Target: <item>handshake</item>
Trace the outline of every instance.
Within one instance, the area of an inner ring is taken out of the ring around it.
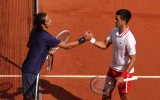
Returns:
[[[81,44],[85,42],[85,41],[89,41],[93,44],[94,44],[96,40],[95,39],[94,37],[93,39],[93,35],[91,31],[89,30],[87,31],[86,31],[82,37],[83,38],[78,39],[80,45]]]
[[[58,48],[59,50],[59,47],[63,48],[70,49],[83,43],[87,41],[90,41],[93,45],[96,41],[94,37],[93,39],[93,34],[92,33],[90,30],[86,31],[82,37],[77,40],[79,41],[74,41],[66,43],[68,42],[64,41],[65,39],[64,40],[60,38],[57,38],[62,40],[62,41],[57,47],[51,48],[50,47],[49,54],[54,54],[54,53]],[[67,37],[68,40],[69,36],[70,35],[65,35],[67,34],[65,31],[63,35],[62,33],[59,37],[61,37],[62,34],[62,37],[65,37],[63,36]],[[45,58],[48,59],[48,58],[49,57]]]

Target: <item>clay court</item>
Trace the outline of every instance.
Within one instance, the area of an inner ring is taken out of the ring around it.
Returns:
[[[24,60],[27,54],[28,49],[27,45],[29,34],[32,29],[32,25],[33,13],[38,12],[46,12],[50,17],[53,21],[53,26],[48,30],[54,37],[63,30],[70,30],[71,34],[69,41],[73,41],[76,40],[82,36],[86,30],[90,29],[93,33],[95,38],[98,40],[104,40],[109,33],[114,27],[115,12],[119,9],[124,8],[129,9],[132,13],[132,18],[129,24],[130,29],[133,33],[136,39],[137,43],[136,47],[137,49],[137,60],[135,66],[135,72],[134,76],[160,76],[160,61],[159,63],[160,55],[160,46],[159,36],[160,30],[160,13],[159,2],[158,0],[146,1],[116,0],[38,0],[37,10],[35,11],[33,0],[0,0],[0,16],[1,20],[0,29],[0,76],[0,100],[22,100],[22,90],[21,71],[21,67]],[[54,61],[53,70],[49,72],[46,71],[47,61],[44,65],[41,71],[41,91],[40,95],[43,100],[101,100],[102,95],[98,95],[94,93],[90,90],[90,82],[91,78],[87,78],[69,77],[70,78],[60,77],[56,78],[50,77],[42,77],[48,75],[54,76],[57,75],[69,75],[73,76],[78,75],[83,75],[87,76],[92,75],[105,75],[112,60],[112,46],[107,50],[102,50],[97,48],[88,42],[87,42],[79,46],[69,50],[60,49],[56,51]],[[141,78],[135,81],[132,81],[132,88],[130,94],[132,100],[160,100],[160,96],[158,90],[160,90],[160,78]],[[115,89],[113,93],[113,100],[120,100],[117,89]],[[16,77],[12,75],[20,75]],[[8,77],[3,75],[9,75]]]

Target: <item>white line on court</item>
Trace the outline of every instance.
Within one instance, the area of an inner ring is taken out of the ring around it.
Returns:
[[[45,78],[45,77],[52,78],[92,78],[97,76],[99,75],[40,75],[40,77]],[[0,75],[0,78],[5,78],[6,77],[11,78],[22,77],[22,75]],[[142,78],[160,78],[160,76],[135,76],[133,77]],[[105,77],[105,75],[102,75],[102,77]]]

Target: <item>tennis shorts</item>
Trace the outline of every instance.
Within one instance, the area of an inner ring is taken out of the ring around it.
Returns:
[[[121,94],[128,93],[131,87],[131,81],[126,81],[128,82],[121,83],[118,87],[119,93]],[[107,74],[107,76],[109,76],[113,78],[115,78],[119,76],[121,76],[122,72],[118,72],[110,68],[109,69],[109,70]],[[126,78],[131,78],[133,75],[133,73],[129,73]]]
[[[23,87],[23,95],[24,99],[34,99],[36,94],[36,83],[37,75],[36,74],[28,73],[22,73],[22,77]]]

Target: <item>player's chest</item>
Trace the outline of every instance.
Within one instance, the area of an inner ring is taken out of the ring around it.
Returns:
[[[114,46],[114,47],[119,48],[124,48],[126,45],[126,38],[122,37],[115,37],[112,42]]]

